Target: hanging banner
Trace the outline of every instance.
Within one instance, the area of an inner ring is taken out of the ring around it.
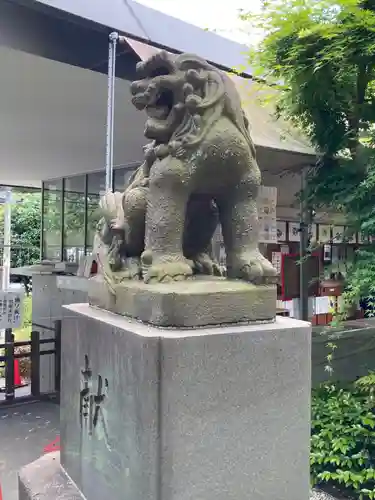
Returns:
[[[257,206],[258,204],[258,215],[260,228],[259,235],[259,241],[262,243],[277,243],[277,227],[276,216],[277,194],[277,188],[271,187],[261,186],[259,190]]]

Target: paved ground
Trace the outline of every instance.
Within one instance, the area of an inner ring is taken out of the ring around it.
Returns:
[[[29,396],[31,392],[31,388],[29,384],[27,386],[15,389],[15,396],[18,397],[22,397]],[[0,378],[0,391],[1,389],[0,396],[0,402],[4,400],[5,400],[5,393],[3,389],[5,388],[5,380]]]
[[[17,485],[17,473],[20,468],[36,459],[43,454],[44,447],[52,442],[59,435],[59,406],[51,402],[38,402],[9,407],[2,407],[0,403],[0,477],[2,490],[3,500],[18,500]]]

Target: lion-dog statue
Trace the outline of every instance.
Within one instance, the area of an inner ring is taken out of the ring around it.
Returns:
[[[146,283],[184,280],[196,273],[220,275],[220,270],[212,255],[211,240],[220,221],[226,253],[226,276],[231,279],[241,279],[257,284],[275,282],[276,270],[258,249],[258,221],[256,200],[261,177],[255,156],[255,148],[249,133],[248,122],[241,106],[240,97],[230,77],[199,57],[191,54],[171,55],[162,51],[145,61],[137,64],[139,79],[131,84],[132,102],[135,107],[146,112],[145,136],[152,141],[145,149],[145,160],[135,173],[124,193],[107,193],[101,200],[103,216],[99,223],[93,250],[98,255],[99,265],[109,284],[127,279],[143,279]]]

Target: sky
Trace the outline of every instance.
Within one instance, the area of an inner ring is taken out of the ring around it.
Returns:
[[[191,24],[197,25],[202,28],[213,29],[223,36],[245,44],[253,43],[260,37],[253,34],[252,36],[245,32],[243,23],[239,20],[238,15],[240,9],[255,11],[259,9],[261,1],[257,0],[221,0],[136,0],[137,2],[183,20]]]

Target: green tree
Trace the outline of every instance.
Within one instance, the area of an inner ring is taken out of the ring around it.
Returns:
[[[255,71],[255,75],[274,88],[276,114],[286,118],[303,131],[318,151],[318,160],[308,177],[307,201],[312,209],[327,207],[344,215],[351,230],[365,233],[370,237],[375,236],[375,12],[375,0],[265,0],[259,16],[243,12],[241,18],[255,28],[264,30],[264,37],[258,48],[249,50],[249,60]],[[365,296],[375,300],[375,247],[371,244],[356,254],[356,258],[350,267],[347,279],[346,297],[349,302]]]
[[[35,193],[21,193],[13,192],[13,198],[15,202],[12,206],[11,229],[11,266],[15,267],[32,264],[40,260],[41,216],[41,195],[39,192]],[[4,230],[4,206],[0,207],[0,233],[3,240]]]

